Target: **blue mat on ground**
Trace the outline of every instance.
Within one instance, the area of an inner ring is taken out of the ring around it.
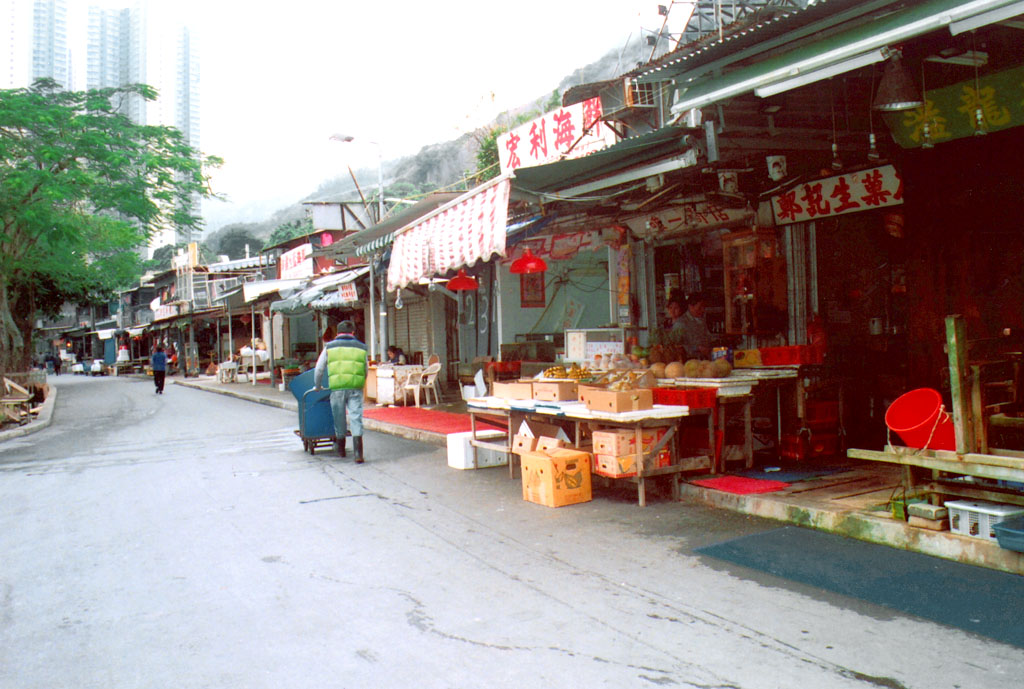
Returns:
[[[1024,647],[1024,622],[1021,617],[1020,604],[1024,597],[1024,577],[798,527],[783,527],[777,529],[700,548],[696,552],[788,579],[859,599],[1020,647]]]
[[[782,464],[776,464],[777,471],[766,471],[765,468],[730,472],[736,475],[756,479],[780,481],[790,483],[834,474],[849,470],[853,465],[825,465],[817,466],[809,465],[789,466]]]

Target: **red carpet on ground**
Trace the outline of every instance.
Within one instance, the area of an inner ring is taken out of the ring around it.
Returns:
[[[364,409],[364,417],[387,423],[395,424],[411,428],[445,434],[471,431],[470,415],[415,407],[396,407],[376,407]],[[491,424],[477,420],[477,429],[500,430],[506,429],[497,423]]]
[[[791,485],[785,482],[772,480],[756,479],[746,477],[729,475],[715,478],[694,480],[689,483],[717,490],[737,494],[752,494],[774,492],[781,490]]]

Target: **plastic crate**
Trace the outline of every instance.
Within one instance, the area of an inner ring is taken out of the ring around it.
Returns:
[[[783,458],[801,461],[834,456],[839,453],[839,439],[836,433],[814,433],[810,435],[792,434],[783,434],[779,447],[779,455]]]
[[[995,542],[997,538],[994,526],[1011,518],[1024,515],[1024,507],[977,500],[958,500],[956,501],[947,501],[945,505],[949,511],[950,529],[954,533]]]
[[[805,408],[805,415],[804,422],[806,426],[813,429],[820,428],[834,428],[838,426],[839,422],[839,401],[807,400]]]
[[[802,345],[780,347],[763,347],[759,349],[762,366],[777,366],[811,364],[818,364],[823,363],[823,351],[819,348]]]
[[[714,408],[717,397],[717,388],[697,388],[691,389],[669,388],[652,388],[654,404],[687,406],[691,408]]]
[[[993,526],[999,546],[1002,548],[1019,552],[1024,552],[1024,516],[1019,516],[996,523]]]

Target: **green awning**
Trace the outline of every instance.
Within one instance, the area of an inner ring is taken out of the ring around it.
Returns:
[[[1009,3],[1005,0],[930,0],[878,17],[863,18],[857,26],[829,34],[815,34],[800,46],[786,52],[719,76],[704,77],[689,85],[681,78],[676,82],[681,94],[672,107],[672,112],[677,114],[751,92],[758,88],[830,67],[882,48],[893,48],[910,39],[938,30],[947,30],[952,21],[967,18]]]
[[[666,127],[650,133],[626,139],[608,148],[580,158],[570,159],[542,165],[517,169],[512,181],[513,191],[523,191],[531,193],[546,193],[574,186],[592,180],[601,178],[627,168],[646,163],[668,155],[684,153],[689,147],[683,142],[686,132],[677,127]]]

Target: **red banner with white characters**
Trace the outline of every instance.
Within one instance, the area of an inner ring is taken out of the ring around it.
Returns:
[[[781,225],[810,221],[815,219],[903,204],[903,180],[892,164],[880,167],[803,183],[785,192],[771,197],[772,209],[776,224]]]

